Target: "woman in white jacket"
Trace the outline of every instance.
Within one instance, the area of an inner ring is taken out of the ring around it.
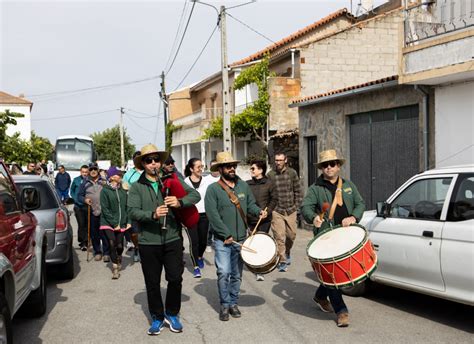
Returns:
[[[203,169],[203,165],[201,160],[197,158],[191,158],[186,166],[184,171],[185,175],[185,182],[199,192],[201,199],[196,205],[199,213],[199,221],[196,229],[192,228],[187,231],[191,242],[191,257],[195,265],[193,274],[195,278],[201,277],[201,271],[204,267],[203,255],[206,249],[209,224],[206,214],[204,204],[204,200],[207,188],[210,184],[215,181],[210,178],[202,176]]]

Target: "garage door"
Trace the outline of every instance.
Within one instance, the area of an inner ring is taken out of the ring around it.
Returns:
[[[418,117],[418,105],[358,114],[350,116],[350,144],[351,180],[355,183],[366,203],[367,209],[375,209],[376,202],[383,201],[411,176],[419,172]]]

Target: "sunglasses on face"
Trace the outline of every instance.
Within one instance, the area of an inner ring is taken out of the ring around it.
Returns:
[[[98,168],[90,168],[89,171],[98,171]]]
[[[328,167],[328,166],[333,167],[335,167],[337,165],[337,161],[328,161],[330,162],[325,162],[320,164],[320,166],[324,169]]]
[[[155,157],[146,157],[144,160],[146,164],[151,164],[153,162],[159,163],[160,162],[160,158],[157,156]]]
[[[237,168],[237,164],[224,164],[223,167],[227,169],[235,169]]]

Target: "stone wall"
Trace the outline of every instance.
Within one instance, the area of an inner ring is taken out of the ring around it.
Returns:
[[[299,79],[295,79],[283,77],[273,77],[268,80],[269,97],[270,107],[271,105],[269,120],[269,131],[282,131],[294,129],[298,127],[298,108],[289,108],[288,105],[290,103],[291,99],[300,95],[301,84]]]

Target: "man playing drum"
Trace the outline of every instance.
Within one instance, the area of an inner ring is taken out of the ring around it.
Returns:
[[[247,235],[248,228],[246,224],[246,217],[247,213],[265,218],[268,213],[257,206],[249,186],[236,175],[236,171],[238,160],[234,160],[229,152],[219,152],[217,156],[217,162],[211,167],[211,171],[219,170],[221,177],[219,181],[210,185],[207,190],[205,197],[205,207],[210,225],[214,231],[215,241],[215,262],[217,270],[218,284],[218,289],[221,307],[219,317],[220,321],[229,321],[229,314],[236,319],[242,315],[237,306],[239,297],[243,266],[243,261],[240,255],[241,246]]]
[[[301,207],[301,212],[305,220],[315,226],[313,230],[315,235],[332,225],[340,225],[347,227],[358,222],[361,218],[365,209],[365,204],[355,185],[351,181],[339,177],[340,169],[345,160],[338,157],[335,150],[327,150],[320,153],[317,168],[323,172],[312,186],[310,186],[306,194]],[[343,300],[341,291],[338,289],[327,288],[321,283],[313,298],[314,301],[323,312],[335,312],[337,316],[337,327],[347,327],[349,323],[348,309]],[[329,216],[324,216],[322,220],[319,215],[322,211],[324,202],[330,204]],[[326,299],[329,297],[330,302]]]

